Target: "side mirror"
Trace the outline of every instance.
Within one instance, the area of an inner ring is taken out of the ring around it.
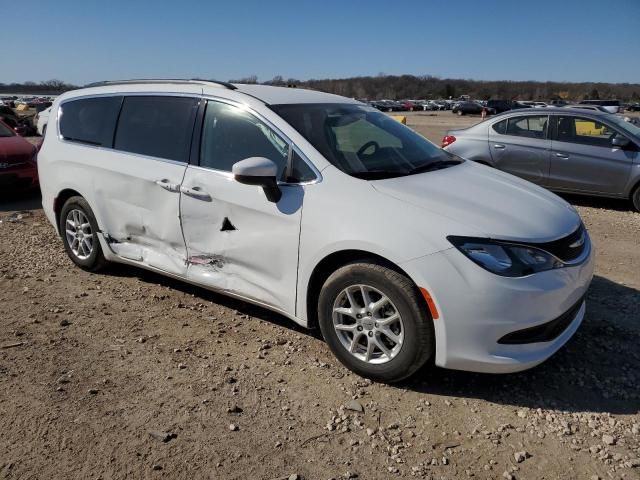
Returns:
[[[615,135],[611,141],[612,146],[620,148],[623,148],[629,145],[630,141],[626,138],[619,135]]]
[[[283,195],[278,185],[276,177],[278,168],[274,162],[264,157],[251,157],[235,163],[232,167],[232,172],[236,181],[243,184],[261,186],[268,200],[271,202],[277,203]]]

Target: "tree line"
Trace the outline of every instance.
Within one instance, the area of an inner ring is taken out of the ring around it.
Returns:
[[[260,82],[256,75],[229,81],[233,83],[247,83],[307,88],[354,98],[371,100],[388,99],[440,99],[457,98],[461,95],[467,95],[476,99],[551,100],[558,99],[577,101],[588,98],[603,99],[618,99],[624,101],[640,101],[640,84],[636,83],[508,81],[504,80],[491,81],[442,78],[434,76],[396,75],[380,74],[376,76],[367,76],[336,79],[319,79],[301,80],[293,78],[285,78],[279,75],[269,80]],[[61,93],[78,87],[59,80],[50,80],[45,82],[0,83],[0,92],[49,95]]]

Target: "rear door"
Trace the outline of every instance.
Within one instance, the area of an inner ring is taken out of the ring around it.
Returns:
[[[299,239],[304,187],[297,183],[315,178],[314,174],[293,149],[287,139],[265,120],[238,106],[216,101],[208,101],[202,122],[198,166],[190,165],[187,169],[182,188],[181,209],[182,226],[188,251],[188,279],[232,295],[237,295],[294,314],[295,310]],[[232,164],[250,157],[264,157],[276,162],[283,177],[288,162],[299,167],[290,169],[298,177],[281,184],[282,197],[276,204],[268,201],[262,188],[238,183],[231,174]]]
[[[550,166],[550,149],[551,143],[548,137],[548,115],[523,115],[510,117],[492,124],[489,130],[489,148],[494,166],[499,169],[515,175],[537,184],[546,185]]]
[[[177,275],[186,275],[186,250],[181,230],[179,214],[180,188],[188,161],[194,123],[200,99],[184,96],[141,96],[125,96],[119,115],[113,143],[113,149],[98,166],[100,172],[94,176],[94,189],[103,231],[111,249],[120,256]]]
[[[615,135],[624,136],[612,127],[593,118],[572,115],[554,116],[554,131],[552,143],[552,158],[549,187],[558,190],[618,195],[623,193],[627,184],[633,163],[638,155],[637,148],[632,147],[624,149],[614,147],[610,142]]]

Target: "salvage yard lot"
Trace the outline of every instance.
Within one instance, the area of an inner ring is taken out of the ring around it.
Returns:
[[[0,416],[0,478],[148,478],[277,479],[296,475],[305,479],[463,478],[572,479],[640,478],[640,216],[622,201],[565,197],[577,207],[592,236],[596,252],[596,275],[587,299],[587,317],[575,337],[549,361],[531,371],[508,375],[485,375],[426,368],[404,384],[392,386],[371,383],[352,374],[338,363],[316,333],[304,331],[277,314],[148,272],[119,265],[97,275],[74,268],[34,198],[0,202]],[[458,117],[448,112],[408,114],[408,125],[438,143],[447,129],[474,124],[479,117]]]

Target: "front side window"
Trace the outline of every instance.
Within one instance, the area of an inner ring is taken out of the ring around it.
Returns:
[[[506,134],[510,135],[538,139],[546,139],[546,134],[548,122],[548,116],[524,116],[522,117],[514,117],[508,119]]]
[[[65,140],[98,146],[112,148],[113,138],[116,121],[122,102],[122,96],[108,97],[83,98],[64,102],[60,108],[60,133]]]
[[[457,164],[461,162],[459,158],[441,149],[390,117],[368,106],[356,104],[283,104],[270,107],[301,134],[307,140],[332,164],[349,175],[365,179],[379,179],[410,175]]]
[[[202,132],[202,139],[200,157],[200,166],[230,172],[234,164],[242,160],[252,157],[264,157],[274,162],[278,168],[278,178],[283,178],[287,163],[289,145],[286,141],[267,125],[252,114],[238,107],[210,100],[207,104]]]
[[[188,162],[194,122],[199,100],[194,98],[184,97],[156,96],[129,96],[124,99],[116,131],[114,147],[117,150],[182,162]]]
[[[593,119],[578,117],[558,117],[557,137],[558,141],[565,142],[606,147],[610,147],[612,138],[617,133],[605,124],[600,123]]]

